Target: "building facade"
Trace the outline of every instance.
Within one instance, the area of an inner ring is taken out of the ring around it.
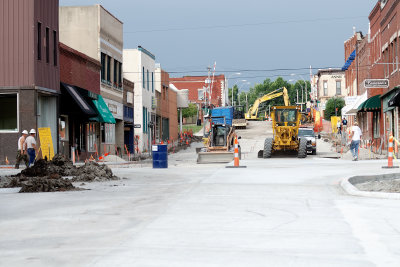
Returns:
[[[99,158],[96,152],[100,146],[100,124],[97,120],[98,114],[95,106],[92,100],[97,100],[100,93],[100,76],[101,66],[100,62],[80,52],[69,47],[62,43],[59,44],[60,57],[60,72],[61,88],[59,116],[59,142],[60,152],[70,158],[74,152],[76,160],[80,159]]]
[[[124,65],[124,77],[135,83],[134,100],[134,116],[135,124],[140,124],[140,128],[134,128],[135,139],[135,143],[139,146],[136,148],[139,153],[144,152],[149,152],[154,141],[155,132],[156,112],[155,73],[155,56],[143,47],[140,46],[136,49],[123,49]]]
[[[123,69],[122,65],[123,59],[123,23],[100,5],[87,6],[60,7],[60,41],[72,48],[100,62],[101,64],[100,91],[99,103],[105,102],[108,112],[112,112],[113,120],[104,120],[107,116],[99,118],[100,126],[100,147],[97,149],[99,154],[108,153],[115,154],[124,148],[123,94],[123,82],[122,77]]]
[[[325,107],[328,100],[335,97],[339,98],[343,98],[347,95],[346,91],[346,87],[345,72],[340,69],[319,69],[317,75],[317,87],[318,107],[322,115],[324,114]]]
[[[3,21],[0,25],[0,78],[0,162],[4,162],[6,157],[13,163],[17,149],[17,141],[23,130],[37,129],[44,127],[49,127],[51,131],[54,153],[58,153],[58,98],[60,91],[58,39],[59,39],[58,0],[2,0],[0,4],[0,15]]]
[[[132,153],[133,155],[135,146],[134,145],[134,83],[130,81],[127,79],[123,78],[124,98],[124,145],[125,150],[122,150],[121,153],[128,151],[131,155]]]

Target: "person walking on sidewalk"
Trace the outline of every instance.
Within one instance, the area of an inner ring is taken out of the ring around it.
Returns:
[[[33,129],[31,129],[29,133],[30,133],[30,136],[27,137],[25,141],[26,146],[29,157],[29,165],[30,167],[34,163],[36,155],[36,150],[37,150],[36,146],[36,142],[35,137],[36,131]]]
[[[337,122],[337,132],[340,136],[341,134],[341,122],[339,119]]]
[[[359,127],[357,121],[356,123],[355,121],[354,126],[351,127],[351,134],[350,136],[351,140],[350,149],[353,156],[353,161],[357,161],[358,159],[358,154],[360,142],[362,134],[362,132],[360,128]]]
[[[28,131],[27,130],[23,130],[22,132],[22,136],[18,139],[18,150],[16,158],[16,162],[15,169],[19,169],[19,165],[22,160],[23,160],[27,168],[29,164],[27,153],[25,141],[28,135]]]

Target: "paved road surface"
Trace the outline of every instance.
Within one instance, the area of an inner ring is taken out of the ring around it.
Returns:
[[[14,190],[0,189],[0,266],[202,266],[400,266],[400,228],[399,201],[348,196],[339,186],[341,179],[349,176],[393,172],[381,169],[384,161],[361,161],[357,162],[329,159],[312,156],[302,159],[290,157],[279,157],[266,160],[254,156],[268,131],[268,123],[251,123],[248,131],[241,131],[243,152],[249,152],[247,160],[240,161],[247,169],[226,169],[222,164],[196,165],[194,148],[170,156],[170,168],[166,170],[154,170],[149,167],[135,168],[114,168],[115,173],[125,179],[115,182],[88,184],[89,191],[34,194],[17,194]]]

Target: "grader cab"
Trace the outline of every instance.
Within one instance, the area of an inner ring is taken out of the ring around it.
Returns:
[[[305,158],[307,155],[307,140],[303,138],[299,139],[298,134],[299,127],[302,114],[299,107],[293,106],[276,106],[278,107],[273,107],[271,115],[272,119],[273,137],[271,138],[266,138],[264,144],[264,149],[262,152],[262,158],[270,158],[274,151],[296,151],[298,158]]]

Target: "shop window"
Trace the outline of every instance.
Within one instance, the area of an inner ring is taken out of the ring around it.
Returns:
[[[68,118],[64,116],[61,116],[59,119],[59,135],[60,141],[67,141],[69,140],[68,129]]]
[[[88,152],[96,152],[96,124],[94,123],[89,123],[86,125],[87,139],[87,146]]]
[[[380,136],[380,113],[378,112],[374,112],[373,115],[373,122],[374,134],[374,138],[379,138]]]
[[[102,128],[102,138],[104,143],[107,144],[115,144],[115,124],[111,124],[105,123],[104,124]]]
[[[18,98],[17,94],[0,94],[0,131],[7,132],[18,132]]]

